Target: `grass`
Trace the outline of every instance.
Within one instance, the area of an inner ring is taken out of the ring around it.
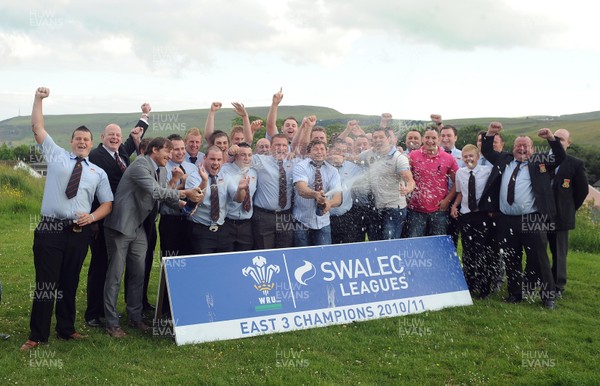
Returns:
[[[31,245],[42,189],[40,183],[24,177],[13,189],[32,189],[22,208],[10,213],[12,199],[2,198],[0,217],[0,276],[4,285],[0,316],[0,332],[11,334],[10,340],[0,342],[0,384],[223,384],[522,384],[591,385],[600,383],[600,377],[595,365],[600,349],[599,311],[597,301],[600,290],[600,263],[598,252],[572,251],[569,256],[569,282],[563,299],[559,301],[555,311],[543,310],[537,302],[509,305],[501,301],[504,292],[484,301],[476,300],[474,306],[448,309],[436,312],[250,338],[177,347],[172,340],[131,331],[129,336],[119,341],[111,339],[101,330],[88,328],[84,325],[86,260],[78,292],[77,327],[90,337],[85,342],[59,341],[51,336],[49,345],[23,354],[17,349],[27,338],[31,301],[29,295],[34,276]],[[154,300],[156,292],[156,276],[152,276],[150,297]],[[14,172],[0,169],[0,181]],[[29,199],[37,203],[37,207],[30,207]]]

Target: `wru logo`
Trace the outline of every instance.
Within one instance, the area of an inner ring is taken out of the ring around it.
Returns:
[[[265,257],[261,256],[255,256],[252,260],[253,266],[249,266],[242,269],[243,276],[251,276],[256,283],[254,287],[257,291],[262,291],[265,296],[267,296],[270,290],[274,288],[275,284],[271,282],[272,277],[274,273],[279,273],[280,269],[278,265],[274,265],[272,264],[267,266],[267,261]]]

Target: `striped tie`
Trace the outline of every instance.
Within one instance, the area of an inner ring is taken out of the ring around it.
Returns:
[[[211,191],[211,208],[210,212],[212,221],[216,222],[220,216],[220,212],[219,195],[217,181],[216,176],[210,176],[211,182],[211,187],[210,185]]]
[[[71,199],[76,196],[77,193],[82,172],[82,167],[81,163],[83,159],[82,157],[76,157],[76,163],[74,167],[71,175],[65,192],[68,199]]]
[[[115,152],[115,158],[116,162],[120,169],[122,173],[124,173],[126,169],[126,166],[119,155],[118,152]]]
[[[244,211],[249,212],[251,208],[251,200],[249,186],[246,186],[245,190],[246,192],[243,202],[243,207]]]
[[[278,160],[279,176],[279,198],[278,203],[281,209],[285,208],[287,204],[287,180],[285,170],[283,166],[283,160]]]

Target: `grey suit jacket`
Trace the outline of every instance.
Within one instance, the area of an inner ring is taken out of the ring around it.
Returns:
[[[104,227],[112,229],[128,236],[134,235],[138,227],[142,226],[145,219],[152,211],[158,201],[162,201],[171,206],[177,206],[180,191],[166,187],[165,178],[161,179],[161,185],[156,180],[156,171],[153,163],[149,156],[139,156],[125,171],[117,188],[112,211],[104,220]],[[166,174],[164,167],[160,174]]]

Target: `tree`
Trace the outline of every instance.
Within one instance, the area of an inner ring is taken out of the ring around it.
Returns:
[[[14,159],[19,160],[21,160],[28,163],[32,161],[30,156],[32,151],[30,147],[26,145],[19,145],[13,149],[14,157]]]

